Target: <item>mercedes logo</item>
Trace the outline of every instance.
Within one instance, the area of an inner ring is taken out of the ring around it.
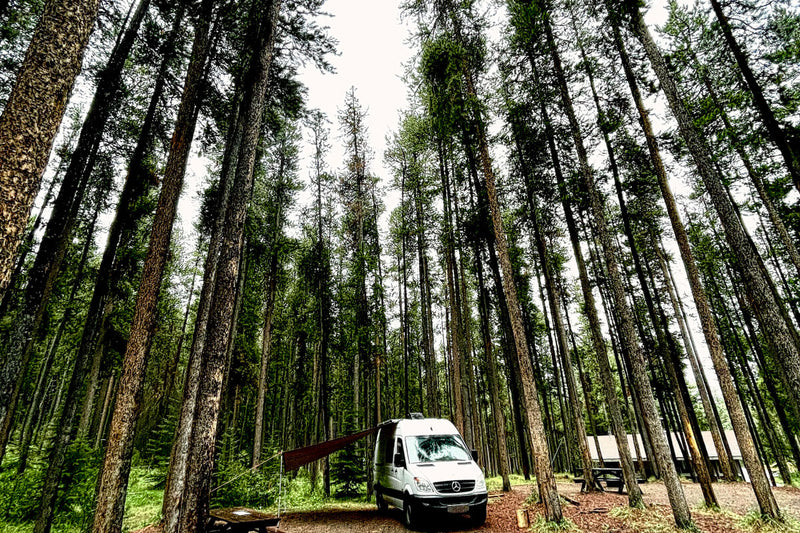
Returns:
[[[461,484],[457,481],[453,481],[451,485],[453,492],[460,492],[461,488]]]

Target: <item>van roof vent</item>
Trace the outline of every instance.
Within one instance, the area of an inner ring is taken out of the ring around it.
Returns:
[[[425,418],[423,414],[418,412],[411,412],[413,413],[409,413],[408,418],[415,420],[421,420]]]

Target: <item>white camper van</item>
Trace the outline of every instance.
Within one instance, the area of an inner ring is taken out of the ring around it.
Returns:
[[[407,419],[385,421],[380,425],[374,455],[374,486],[378,510],[385,511],[390,504],[404,511],[404,522],[410,530],[419,527],[425,514],[433,511],[456,514],[468,514],[479,526],[486,520],[487,490],[484,476],[477,463],[477,452],[469,450],[455,426],[446,419],[424,418],[416,412]]]

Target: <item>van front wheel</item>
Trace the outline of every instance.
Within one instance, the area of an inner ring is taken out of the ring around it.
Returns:
[[[419,526],[419,512],[416,505],[409,498],[404,501],[404,521],[407,528],[411,530],[416,530]]]
[[[486,520],[487,514],[487,504],[485,503],[473,509],[470,514],[470,518],[475,526],[479,526],[484,524]]]

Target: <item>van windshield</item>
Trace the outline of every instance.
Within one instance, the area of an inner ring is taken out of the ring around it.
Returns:
[[[411,436],[406,438],[406,444],[408,457],[410,463],[416,463],[446,461],[466,461],[471,460],[471,456],[459,436],[455,435],[433,435],[431,436]]]

